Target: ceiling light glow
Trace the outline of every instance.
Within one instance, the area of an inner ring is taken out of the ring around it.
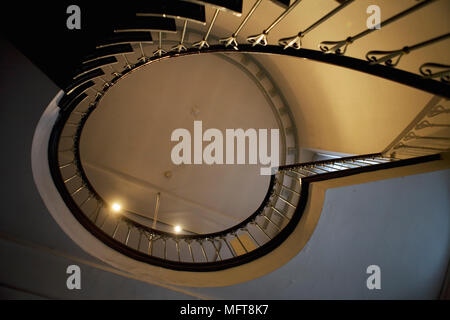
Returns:
[[[121,209],[121,205],[117,203],[113,203],[112,207],[111,207],[114,212],[119,212]]]

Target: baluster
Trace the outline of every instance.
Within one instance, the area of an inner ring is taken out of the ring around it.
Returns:
[[[148,60],[149,62],[149,58],[146,56],[141,42],[139,42],[139,45],[141,53],[141,57],[138,58],[138,62],[139,61],[143,63],[147,62]]]
[[[279,45],[286,49],[290,47],[299,50],[302,46],[302,40],[305,35],[330,18],[343,9],[351,3],[356,0],[349,0],[334,9],[317,21],[304,30],[299,32],[296,36],[289,37],[280,39],[279,41]]]
[[[219,40],[219,42],[224,44],[225,47],[231,46],[236,50],[238,50],[238,45],[237,40],[236,40],[239,33],[242,29],[243,27],[248,21],[253,14],[256,9],[262,1],[263,0],[257,0],[247,15],[241,23],[237,29],[230,37],[222,39]]]
[[[235,231],[234,233],[231,234],[238,240],[238,241],[244,250],[246,254],[247,252],[248,254],[248,250],[247,249],[242,242],[239,237],[236,233]]]
[[[179,53],[187,50],[187,49],[184,45],[184,40],[187,27],[188,20],[186,19],[184,22],[181,38],[179,43],[175,46],[170,49],[170,51],[177,52]]]
[[[193,263],[195,263],[195,261],[191,245],[191,242],[193,241],[189,240],[185,240],[186,244],[187,243],[190,255]]]
[[[261,216],[267,220],[269,222],[273,224],[278,231],[282,231],[281,230],[278,226],[279,225],[277,225],[269,218],[264,214],[261,214]]]
[[[257,220],[250,222],[252,223],[261,231],[271,240],[272,239],[261,227],[256,221]]]
[[[163,55],[167,53],[166,51],[162,49],[162,33],[163,32],[159,31],[158,48],[157,50],[153,52],[153,56],[157,56],[161,57]]]
[[[441,64],[437,63],[426,63],[422,65],[421,66],[419,70],[420,72],[424,77],[425,78],[429,79],[440,78],[441,81],[445,83],[450,83],[450,65]]]
[[[142,237],[142,230],[139,229],[138,232],[139,230],[139,239],[137,248],[138,252],[140,249]]]
[[[266,46],[267,44],[267,36],[273,28],[287,16],[302,0],[297,0],[287,8],[268,28],[264,30],[261,34],[248,37],[247,40],[253,46],[259,45]]]
[[[319,44],[320,50],[326,53],[334,53],[340,55],[345,54],[347,49],[349,45],[375,31],[379,29],[365,29],[365,30],[356,35],[348,37],[344,40],[338,41],[324,41]],[[412,13],[438,0],[424,0],[418,4],[405,10],[394,16],[380,23],[380,27],[384,27]]]
[[[215,239],[211,239],[213,240],[209,240],[213,245],[214,248],[216,252],[217,258],[218,256],[220,260],[223,260],[218,249],[217,248],[215,244]],[[217,260],[216,258],[215,260]]]
[[[236,253],[233,251],[225,237],[222,236],[221,238],[224,243],[225,243],[228,248],[230,252],[233,257],[236,257]]]
[[[154,236],[151,232],[149,236],[148,237],[146,233],[146,236],[149,242],[148,244],[147,251],[150,256],[152,256],[153,250],[153,242]]]
[[[296,206],[283,197],[278,193],[274,193],[274,195],[276,195],[278,199],[279,199],[288,205],[295,209],[296,207]]]
[[[271,209],[281,216],[285,219],[289,221],[290,221],[290,218],[289,218],[283,213],[277,209],[273,206],[271,206]]]
[[[198,47],[199,50],[203,49],[204,47],[208,48],[209,46],[207,40],[214,24],[216,20],[219,13],[219,9],[216,9],[212,20],[205,35],[202,40],[193,44],[193,47]]]
[[[425,128],[438,127],[450,127],[450,124],[441,124],[431,123],[427,120],[424,120],[418,124],[415,128],[416,130],[420,130]]]
[[[201,250],[204,256],[206,262],[208,262],[208,260],[205,250],[203,246],[203,241],[205,241],[201,239],[201,240],[196,241],[200,243]]]
[[[389,51],[376,51],[378,50],[369,51],[366,55],[366,59],[372,64],[378,64],[385,63],[385,65],[393,67],[397,66],[403,56],[412,52],[412,51],[420,49],[446,39],[450,37],[450,33],[445,34],[423,42],[417,44],[412,46],[406,46],[401,49],[397,50]],[[397,58],[396,61],[392,59]]]
[[[77,190],[72,193],[71,194],[72,197],[83,189],[84,189],[84,184],[80,186]]]
[[[257,240],[256,240],[252,234],[248,229],[247,227],[241,229],[244,231],[246,231],[251,238],[258,246],[259,247],[261,246]]]
[[[439,137],[425,136],[421,136],[417,135],[413,132],[411,132],[406,136],[405,135],[404,140],[407,141],[415,139],[420,139],[437,140],[450,140],[450,138],[448,137]]]
[[[178,261],[181,262],[180,252],[179,245],[179,239],[175,238],[177,239],[174,239],[176,246],[177,253],[178,257]]]
[[[128,243],[131,231],[132,230],[130,226],[128,224],[127,228],[128,227],[127,235],[126,236],[125,245],[128,245]]]
[[[79,176],[78,175],[76,172],[74,175],[69,178],[65,179],[64,182],[65,183],[67,183],[74,179],[74,178]]]
[[[277,180],[274,182],[280,186],[280,187],[289,191],[299,196],[300,196],[300,193],[288,187],[281,183]]]
[[[118,218],[117,223],[113,232],[112,237],[114,239],[117,232],[120,224],[120,220]]]

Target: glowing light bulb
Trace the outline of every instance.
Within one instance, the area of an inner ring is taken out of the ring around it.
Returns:
[[[178,233],[182,231],[182,230],[181,226],[177,225],[174,227],[175,234],[176,233]]]
[[[117,203],[113,203],[112,207],[111,207],[114,212],[119,212],[121,209],[121,205]]]

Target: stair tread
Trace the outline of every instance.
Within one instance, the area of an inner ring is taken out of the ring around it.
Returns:
[[[147,31],[176,32],[176,24],[175,19],[155,16],[138,16],[134,21],[120,25],[116,26],[114,32],[124,32],[143,31]]]
[[[64,95],[60,100],[58,103],[58,106],[63,109],[69,105],[75,98],[81,94],[86,90],[96,84],[92,81],[87,81],[89,82],[86,82],[80,86],[79,86],[69,94],[64,94]]]
[[[88,81],[103,75],[105,74],[101,68],[98,68],[93,70],[86,73],[79,77],[70,84],[69,85],[64,91],[69,94],[77,87]]]
[[[194,3],[181,1],[166,1],[160,2],[146,4],[142,6],[136,16],[158,16],[179,19],[186,19],[195,22],[204,24],[206,23],[205,6]]]
[[[75,72],[75,74],[74,78],[78,77],[94,69],[104,66],[116,63],[119,61],[113,56],[109,56],[111,57],[106,57],[90,61],[90,62],[82,64]]]
[[[242,14],[243,2],[242,0],[182,0],[185,1],[203,5],[207,5],[215,7],[222,10],[231,11],[231,12],[240,16]]]
[[[153,39],[150,32],[142,32],[136,31],[134,32],[125,32],[115,33],[103,39],[98,42],[97,48],[100,48],[113,45],[129,43],[140,42],[150,43],[153,42]]]
[[[92,54],[88,55],[84,58],[84,63],[86,63],[90,61],[104,57],[116,55],[116,54],[131,53],[133,52],[133,47],[129,44],[120,44],[116,45],[110,46],[96,49]]]

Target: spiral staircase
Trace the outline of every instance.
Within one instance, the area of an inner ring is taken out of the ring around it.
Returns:
[[[109,16],[112,25],[95,34],[96,48],[90,52],[80,49],[78,62],[76,57],[58,71],[63,77],[56,77],[64,87],[64,93],[56,99],[57,113],[48,142],[48,164],[53,182],[64,203],[81,226],[100,242],[127,258],[153,266],[175,271],[204,273],[226,270],[251,263],[264,256],[272,254],[297,228],[308,202],[311,183],[370,172],[439,160],[450,149],[449,101],[450,66],[440,61],[425,61],[413,72],[401,69],[403,56],[412,55],[420,49],[448,41],[450,34],[446,29],[428,39],[419,39],[414,43],[404,43],[398,38],[399,46],[383,51],[373,48],[361,48],[367,52],[364,59],[351,57],[352,49],[372,34],[390,32],[387,27],[445,0],[432,0],[416,1],[390,16],[383,17],[380,29],[364,29],[358,34],[345,36],[341,39],[314,39],[314,29],[340,28],[333,23],[333,17],[345,14],[357,1],[330,1],[325,13],[308,26],[299,21],[297,28],[279,39],[271,37],[271,31],[289,17],[295,16],[309,0],[283,1],[273,0],[279,14],[274,21],[266,21],[259,16],[263,1],[230,1],[211,0],[207,1],[164,1],[160,3],[140,5]],[[383,150],[373,150],[373,153],[304,163],[299,163],[296,125],[282,92],[275,81],[269,81],[263,90],[267,96],[278,95],[279,99],[273,105],[282,135],[283,163],[270,178],[269,187],[258,208],[239,223],[218,232],[196,234],[188,232],[176,233],[160,225],[145,223],[132,214],[112,214],[111,204],[95,189],[84,165],[80,149],[83,133],[92,115],[102,107],[101,102],[116,85],[133,73],[158,63],[190,56],[203,56],[209,54],[219,55],[246,69],[256,79],[272,79],[251,55],[269,55],[273,57],[290,57],[299,61],[306,60],[366,74],[432,94],[434,98],[398,137]],[[214,30],[217,19],[233,15],[235,24],[228,37],[217,37]],[[267,26],[260,34],[245,34],[246,26],[256,20]],[[317,47],[304,47],[305,39],[314,41]]]

